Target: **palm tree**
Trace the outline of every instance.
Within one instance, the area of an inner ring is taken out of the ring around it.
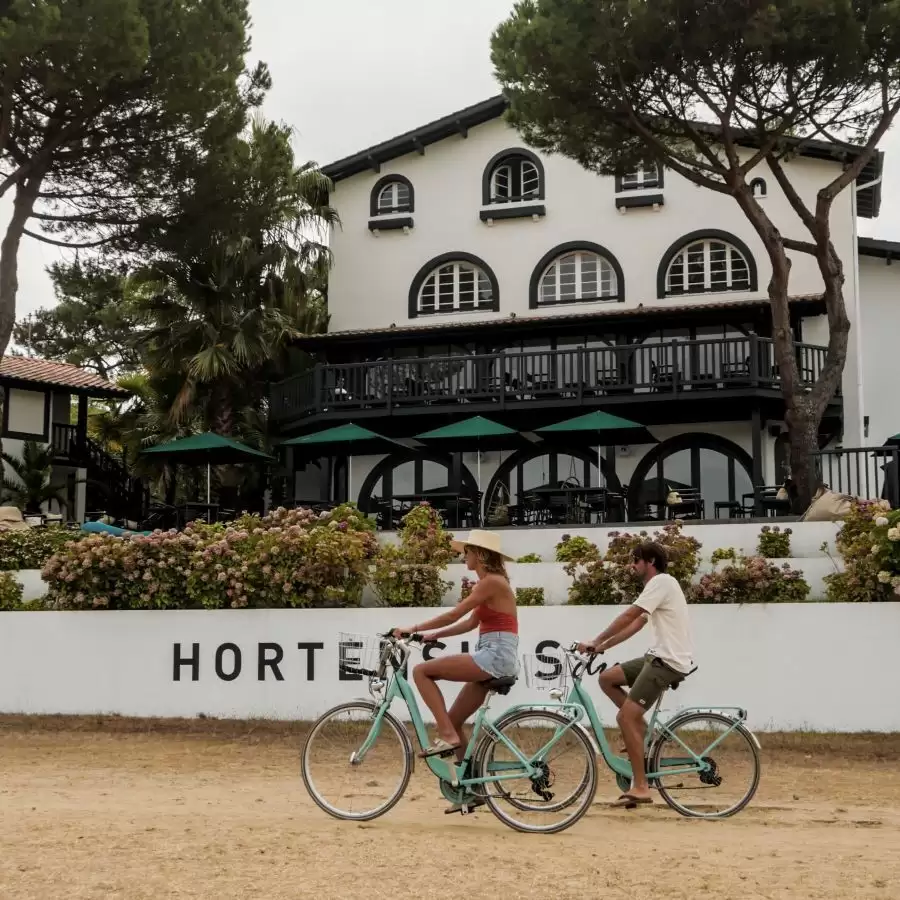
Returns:
[[[336,212],[328,205],[329,180],[311,164],[295,169],[286,129],[256,120],[244,147],[240,171],[245,195],[235,199],[235,221],[224,226],[216,222],[200,241],[193,232],[193,242],[141,273],[148,294],[141,307],[150,327],[142,341],[149,369],[155,373],[179,373],[182,383],[169,408],[170,423],[182,427],[194,418],[201,420],[205,428],[229,435],[240,432],[239,423],[264,406],[266,381],[273,371],[283,366],[289,342],[302,334],[325,329],[325,285],[331,256],[323,241],[324,230],[337,222]],[[216,171],[214,181],[221,183],[221,172]]]
[[[67,507],[67,500],[60,492],[59,487],[51,484],[53,461],[53,448],[34,441],[26,441],[23,445],[21,458],[3,452],[0,456],[15,477],[4,476],[2,480],[2,495],[5,502],[11,502],[26,514],[39,514],[44,504],[55,500],[63,510]]]

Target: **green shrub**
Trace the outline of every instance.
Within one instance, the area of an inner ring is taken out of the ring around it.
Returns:
[[[783,530],[778,526],[763,526],[760,533],[757,547],[758,555],[764,558],[772,558],[785,559],[791,557],[791,537],[792,531],[789,527]]]
[[[23,588],[10,572],[0,572],[0,610],[14,610],[23,608]]]
[[[532,553],[531,554],[527,554],[521,557],[516,560],[517,563],[524,564],[541,563],[542,559],[540,555]]]
[[[727,548],[719,548],[713,551],[711,558],[713,565],[723,561],[732,560],[732,561],[737,559],[737,551],[732,546]]]
[[[527,588],[517,588],[515,592],[517,605],[522,607],[543,606],[545,602],[544,588],[538,587],[529,587]]]
[[[69,542],[82,539],[87,534],[76,528],[52,525],[51,526],[31,528],[27,530],[4,532],[0,533],[0,571],[15,571],[27,569],[42,569],[48,560]]]
[[[600,559],[600,551],[595,545],[583,537],[565,535],[555,549],[556,562],[579,565]]]
[[[718,571],[702,576],[698,584],[691,587],[687,597],[693,603],[797,603],[807,601],[811,589],[800,571],[792,569],[787,562],[780,568],[762,557],[739,557]]]
[[[372,586],[384,606],[422,607],[438,606],[452,583],[442,579],[440,573],[456,555],[451,547],[451,537],[443,528],[441,517],[429,504],[420,504],[408,513],[401,522],[399,530],[400,545],[384,545],[376,556],[371,573]]]

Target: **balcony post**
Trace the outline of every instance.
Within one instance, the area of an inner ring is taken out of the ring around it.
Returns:
[[[760,375],[759,367],[760,359],[759,349],[760,347],[758,335],[753,331],[750,335],[750,370],[749,374],[752,387],[758,387]]]
[[[576,350],[577,356],[576,379],[576,394],[579,405],[583,405],[584,379],[584,356],[588,352],[586,348],[579,348]]]
[[[393,407],[393,380],[394,364],[393,359],[388,359],[385,363],[387,368],[386,389],[387,409],[389,413]]]
[[[88,414],[88,396],[81,394],[78,398],[78,404],[76,430],[76,445],[80,448],[86,446],[87,436]],[[72,449],[67,447],[67,452],[70,453]]]
[[[313,371],[313,379],[314,403],[316,412],[321,412],[323,407],[322,399],[323,391],[323,366],[320,362],[316,362]]]
[[[506,389],[507,383],[506,378],[507,374],[506,367],[507,361],[506,354],[506,350],[502,348],[499,352],[497,357],[498,361],[498,374],[499,396],[499,409],[505,409],[506,403]]]
[[[759,406],[755,406],[752,412],[751,425],[752,455],[752,478],[754,494],[754,515],[758,517],[763,515],[760,490],[764,485],[764,481],[762,465],[762,418]]]

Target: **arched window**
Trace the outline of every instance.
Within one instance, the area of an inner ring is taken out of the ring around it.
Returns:
[[[543,164],[535,154],[523,149],[503,151],[492,158],[485,170],[483,178],[483,205],[538,200],[544,199],[545,193]]]
[[[698,490],[704,502],[704,517],[714,519],[716,503],[741,503],[744,495],[753,493],[752,459],[745,449],[727,439],[709,433],[689,433],[676,436],[657,445],[644,456],[636,467],[629,486],[629,517],[634,520],[666,517],[665,501],[670,490],[684,492],[690,489]]]
[[[618,262],[606,249],[595,244],[575,242],[558,246],[543,257],[533,272],[530,290],[530,308],[536,308],[553,305],[604,300],[621,300],[624,296],[624,276]]]
[[[754,260],[747,246],[733,235],[717,231],[703,231],[687,235],[671,247],[662,260],[658,273],[658,295],[662,297],[676,295],[741,291],[755,291],[757,287],[757,274]]]
[[[450,253],[434,259],[419,272],[413,282],[410,293],[410,317],[454,312],[495,310],[499,308],[499,289],[496,277],[484,261],[470,254],[460,253]]]
[[[378,180],[372,190],[370,201],[370,213],[372,217],[392,215],[403,213],[410,213],[414,211],[414,189],[411,181],[402,175],[392,174],[385,176]]]

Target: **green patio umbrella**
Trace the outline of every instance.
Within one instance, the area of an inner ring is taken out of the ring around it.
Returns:
[[[207,432],[142,449],[142,454],[164,457],[176,462],[187,464],[207,464],[207,505],[211,503],[211,468],[215,465],[239,464],[246,461],[259,460],[273,461],[273,457],[230,438],[213,432]]]
[[[478,490],[481,491],[481,469],[480,450],[485,449],[506,449],[525,442],[526,438],[519,432],[500,423],[479,415],[462,420],[416,435],[415,440],[428,444],[439,444],[447,450],[462,452],[474,449],[478,452],[477,473]]]
[[[407,445],[352,423],[348,423],[291,439],[284,442],[283,446],[299,447],[317,452],[320,457],[346,453],[348,457],[348,495],[352,498],[352,456],[382,453],[398,448],[409,449]]]
[[[536,429],[539,435],[564,435],[568,439],[574,434],[580,433],[597,436],[599,442],[605,445],[654,444],[659,442],[642,424],[602,411],[595,411]]]

